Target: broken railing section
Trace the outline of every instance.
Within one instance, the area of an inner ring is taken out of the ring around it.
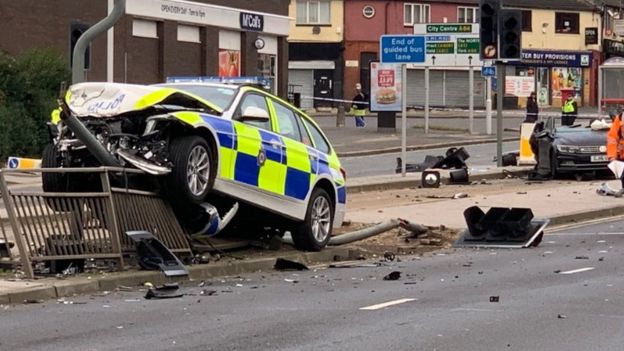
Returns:
[[[134,254],[135,248],[134,244],[124,233],[128,231],[146,230],[151,232],[167,247],[177,254],[191,254],[191,249],[186,236],[182,230],[168,204],[154,193],[131,189],[127,187],[115,188],[111,183],[113,178],[118,183],[131,173],[141,173],[140,171],[127,169],[100,167],[101,168],[59,169],[41,169],[28,171],[39,173],[89,173],[98,176],[101,186],[99,191],[87,192],[66,192],[58,193],[44,192],[40,189],[25,191],[13,188],[6,183],[5,174],[18,174],[19,170],[0,170],[0,189],[10,224],[10,230],[18,248],[23,272],[30,278],[34,277],[33,263],[43,263],[52,271],[62,271],[70,265],[77,267],[83,266],[86,259],[97,259],[115,262],[115,268],[119,270],[124,267],[124,255]]]
[[[460,238],[456,243],[457,246],[469,246],[480,247],[482,246],[493,247],[521,248],[525,247],[536,246],[540,243],[545,228],[550,221],[546,219],[535,219],[532,210],[528,208],[516,208],[492,207],[485,213],[477,206],[468,207],[464,212],[464,216],[468,229],[463,232]]]

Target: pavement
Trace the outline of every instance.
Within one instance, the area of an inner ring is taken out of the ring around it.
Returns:
[[[469,133],[469,125],[468,112],[464,110],[432,110],[430,114],[430,128],[429,133],[425,133],[424,126],[424,110],[410,110],[408,114],[407,126],[408,126],[406,143],[408,150],[417,150],[495,142],[497,126],[495,114],[493,118],[492,127],[493,134],[486,134],[485,111],[475,111],[474,117],[473,134]],[[377,128],[377,116],[373,114],[366,116],[367,126],[363,128],[356,128],[353,117],[345,116],[345,126],[337,126],[336,112],[314,112],[310,114],[318,123],[336,150],[339,156],[344,157],[360,156],[401,151],[401,118],[397,115],[396,124],[396,130],[392,132],[380,132]],[[503,114],[504,141],[517,140],[519,136],[517,131],[525,115],[524,110],[505,110]],[[579,117],[593,118],[597,116],[595,108],[581,107],[579,111]],[[560,116],[559,109],[548,109],[541,111],[540,118],[544,119],[550,116]]]
[[[442,224],[451,228],[464,228],[463,210],[475,204],[485,208],[492,206],[523,207],[532,208],[536,217],[551,219],[551,225],[559,225],[624,214],[624,199],[606,198],[597,195],[595,191],[601,182],[579,182],[549,189],[531,189],[529,184],[522,192],[515,189],[510,192],[481,197],[472,197],[461,199],[441,199],[424,203],[386,206],[382,209],[348,210],[347,219],[357,222],[371,223],[399,217],[405,218],[413,222],[436,226]],[[0,280],[0,303],[18,303],[32,299],[45,299],[114,288],[121,285],[137,285],[147,280],[157,282],[162,280],[159,272],[134,272],[109,273],[106,277],[76,278],[71,277],[65,280],[43,279],[32,281],[14,281]],[[317,116],[319,122],[339,153],[355,156],[363,151],[377,153],[397,148],[397,135],[377,132],[371,125],[373,118],[369,118],[369,127],[360,129],[353,126],[331,127],[336,118]],[[445,112],[445,115],[436,116],[440,129],[433,129],[429,135],[418,127],[418,112],[410,119],[412,126],[408,134],[408,145],[418,148],[446,147],[470,143],[493,142],[493,137],[482,134],[469,134],[464,131],[450,130],[445,121],[453,123],[458,119],[457,112]],[[397,175],[375,176],[347,179],[348,194],[383,191],[390,189],[417,188],[420,184],[420,173],[412,173],[404,177]],[[257,261],[253,259],[217,264],[200,265],[191,267],[192,277],[238,274],[271,268],[275,257]],[[503,169],[492,167],[472,171],[471,179],[484,180],[526,175],[531,167],[511,167]],[[322,262],[333,261],[336,257],[351,258],[359,254],[341,247],[326,250],[320,253],[291,253],[299,259],[309,262]],[[523,111],[506,114],[504,122],[517,127],[523,116]],[[37,177],[9,179],[10,183],[20,187],[27,187],[37,181]],[[5,209],[0,205],[0,218],[6,219]],[[448,184],[448,171],[443,171],[443,182]],[[512,139],[517,137],[517,131],[506,134]],[[612,186],[618,189],[618,182],[612,181]],[[0,225],[8,223],[4,219]]]

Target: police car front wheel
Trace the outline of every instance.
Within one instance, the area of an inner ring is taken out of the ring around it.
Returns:
[[[173,164],[173,169],[168,178],[167,187],[168,193],[178,202],[189,201],[196,204],[203,202],[207,194],[212,190],[212,186],[214,182],[214,166],[212,154],[209,145],[204,138],[196,135],[191,135],[172,140],[170,146],[170,158]]]
[[[309,200],[305,219],[300,223],[292,234],[294,244],[299,250],[314,251],[318,251],[325,247],[329,241],[332,229],[334,213],[333,204],[327,192],[320,188],[315,188],[312,193]]]

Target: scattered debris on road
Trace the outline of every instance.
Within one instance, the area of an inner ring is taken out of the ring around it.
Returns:
[[[301,263],[295,261],[289,260],[282,258],[277,258],[274,267],[275,270],[283,271],[292,270],[302,271],[303,270],[309,270],[309,268],[305,265]]]
[[[489,298],[489,302],[494,303],[498,303],[500,299],[500,297],[498,296],[490,296]]]
[[[171,283],[169,284],[165,284],[161,286],[154,287],[150,287],[145,295],[145,299],[153,299],[151,298],[159,299],[178,298],[184,296],[179,290],[179,285],[176,283]]]
[[[401,273],[400,271],[394,271],[383,277],[383,280],[390,281],[400,280]]]
[[[558,319],[563,319],[567,318],[567,316],[563,314],[558,314]]]
[[[465,169],[467,166],[465,162],[470,156],[468,152],[462,147],[458,148],[452,147],[446,151],[445,156],[441,156],[427,155],[422,163],[405,163],[406,172],[422,172],[428,169]],[[395,173],[401,173],[402,171],[403,161],[399,156],[396,160]]]

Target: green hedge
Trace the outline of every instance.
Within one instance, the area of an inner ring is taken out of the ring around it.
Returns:
[[[67,62],[61,55],[54,51],[37,49],[28,51],[17,57],[13,57],[5,53],[0,52],[0,167],[8,156],[39,157],[44,147],[49,141],[49,136],[45,122],[50,121],[50,113],[56,106],[56,101],[59,96],[61,81],[69,82],[70,76],[69,66]]]

